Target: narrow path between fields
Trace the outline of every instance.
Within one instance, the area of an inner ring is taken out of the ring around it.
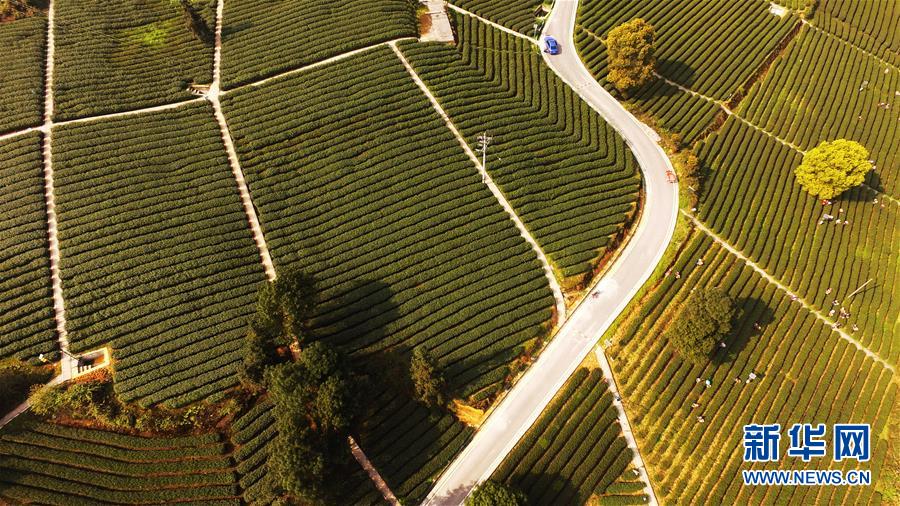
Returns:
[[[47,43],[44,91],[45,102],[44,113],[42,159],[45,181],[45,196],[47,212],[50,264],[54,313],[59,344],[61,352],[61,368],[60,381],[64,381],[72,377],[75,366],[74,361],[69,354],[69,344],[66,326],[65,307],[60,269],[60,254],[52,161],[52,135],[54,107],[53,85],[54,81],[55,33],[55,2],[51,0],[48,2]]]
[[[348,436],[348,441],[352,454],[357,461],[366,472],[387,503],[393,506],[400,506],[400,503],[380,474],[377,470],[371,463],[365,454],[352,436]]]
[[[236,151],[231,133],[221,108],[221,104],[219,99],[221,78],[221,48],[224,4],[224,0],[218,0],[216,10],[216,20],[213,71],[213,80],[209,90],[205,97],[213,105],[214,115],[219,126],[221,135],[232,171],[237,184],[244,210],[263,264],[266,276],[269,281],[275,280],[277,276],[258,218]]]
[[[256,87],[281,78],[287,76],[303,72],[315,68],[324,66],[386,45],[390,45],[403,40],[416,40],[415,37],[399,37],[360,48],[343,53],[303,66],[282,72],[278,74],[255,81],[224,90],[219,91],[219,95],[225,95],[232,92],[249,87]]]
[[[478,157],[469,146],[434,96],[409,63],[394,41],[390,45],[416,84],[431,103],[433,107],[459,142],[464,151],[472,161],[481,175],[482,180],[513,221],[526,241],[530,244],[537,255],[556,301],[557,327],[566,320],[567,315],[564,295],[545,254],[534,238],[527,229],[511,205],[481,163]]]
[[[607,357],[605,353],[605,349],[598,345],[595,349],[595,354],[605,377],[608,381],[609,389],[614,396],[613,406],[616,412],[620,427],[629,447],[632,451],[632,466],[637,470],[644,485],[643,492],[652,500],[647,504],[659,504],[652,487],[650,479],[641,454],[622,403],[617,384]]]
[[[721,237],[707,227],[698,219],[687,211],[681,210],[682,214],[689,218],[697,228],[712,238],[718,244],[737,257],[768,281],[792,298],[796,299],[800,304],[828,326],[843,339],[852,344],[874,361],[879,363],[894,374],[895,370],[892,365],[883,359],[876,353],[869,349],[856,339],[839,328],[834,328],[835,321],[830,319],[813,306],[800,297],[783,284],[776,278],[767,273],[764,269],[742,253]]]
[[[425,505],[460,505],[474,487],[489,478],[535,421],[586,356],[594,350],[597,342],[648,279],[661,259],[674,231],[678,210],[678,186],[667,181],[665,171],[673,169],[654,132],[632,115],[594,79],[578,56],[574,44],[574,29],[577,0],[557,0],[548,18],[544,33],[556,37],[561,46],[561,54],[552,56],[543,54],[547,64],[559,77],[596,111],[624,138],[637,159],[643,178],[645,201],[643,212],[632,237],[619,256],[566,321],[538,358],[488,416],[470,442],[441,475],[425,500]],[[630,447],[641,452],[629,430],[624,435]],[[648,479],[650,503],[657,504],[656,496]],[[629,426],[624,412],[619,412],[621,427]],[[472,15],[463,9],[452,7],[457,12]],[[534,39],[515,34],[535,43]]]

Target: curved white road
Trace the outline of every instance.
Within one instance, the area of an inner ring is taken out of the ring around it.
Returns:
[[[645,201],[641,219],[633,236],[619,257],[591,292],[575,310],[540,356],[490,415],[467,446],[442,474],[425,500],[426,505],[461,505],[474,486],[489,477],[541,413],[555,394],[596,344],[598,340],[653,272],[673,234],[678,211],[678,185],[667,182],[664,171],[671,170],[671,163],[657,143],[655,132],[637,120],[594,80],[577,55],[573,37],[577,0],[556,0],[543,34],[555,37],[561,43],[561,54],[544,58],[551,68],[624,137],[639,163],[643,177]]]

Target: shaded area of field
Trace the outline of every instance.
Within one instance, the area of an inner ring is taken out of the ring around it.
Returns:
[[[478,146],[477,137],[486,131],[493,138],[488,152],[487,170],[548,257],[564,287],[577,286],[590,276],[602,257],[616,247],[624,229],[635,213],[640,183],[636,162],[621,137],[548,68],[530,43],[489,26],[469,16],[459,14],[455,17],[460,42],[456,47],[438,44],[401,43],[401,47],[412,65],[471,146]]]
[[[221,505],[239,505],[239,495],[226,445],[219,434],[213,433],[198,436],[145,438],[98,430],[67,427],[38,421],[28,415],[23,415],[0,431],[0,499],[11,504],[93,505],[100,503],[129,504],[146,504],[150,502],[190,502]]]
[[[276,268],[298,268],[315,275],[319,301],[312,324],[315,335],[349,352],[369,375],[371,410],[360,433],[359,444],[397,495],[415,502],[427,492],[432,477],[456,454],[469,432],[449,415],[431,413],[392,382],[408,373],[375,365],[393,355],[400,358],[416,345],[427,345],[445,371],[452,390],[461,395],[488,394],[503,386],[512,361],[537,337],[545,333],[554,302],[537,257],[479,177],[478,172],[390,48],[382,48],[330,65],[227,95],[222,101]],[[372,492],[364,486],[355,500],[367,501]]]

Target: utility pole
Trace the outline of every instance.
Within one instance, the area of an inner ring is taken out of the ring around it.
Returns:
[[[492,142],[492,137],[488,136],[486,132],[477,138],[479,145],[478,150],[482,156],[482,167],[483,171],[482,178],[482,182],[486,183],[487,168],[486,165],[486,156],[488,145]]]
[[[870,283],[874,279],[870,279],[864,283],[855,290],[845,298],[845,300],[849,299],[861,291],[864,287]]]

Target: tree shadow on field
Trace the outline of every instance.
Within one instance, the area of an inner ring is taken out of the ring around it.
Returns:
[[[835,210],[840,206],[842,202],[871,202],[873,199],[878,197],[878,192],[872,188],[868,188],[860,185],[850,189],[832,199],[835,204]],[[878,179],[877,184],[881,185],[881,179]],[[836,214],[833,211],[832,214]]]
[[[583,504],[587,498],[578,497],[578,488],[572,483],[571,478],[557,473],[538,473],[532,472],[525,475],[515,476],[512,481],[513,487],[524,492],[528,489],[526,503],[530,506],[536,506],[564,504]]]
[[[876,170],[869,171],[866,175],[864,183],[876,191],[880,193],[884,193],[884,188],[882,183],[882,179],[876,168]]]
[[[678,60],[666,59],[659,59],[657,62],[657,72],[664,77],[685,87],[690,87],[695,81],[695,72],[694,68]]]
[[[735,304],[738,309],[735,317],[732,321],[732,330],[725,342],[726,348],[717,347],[712,357],[713,365],[720,365],[726,363],[734,362],[736,358],[746,347],[751,340],[771,331],[767,326],[774,322],[774,313],[767,303],[757,297],[750,296],[736,299]]]
[[[385,340],[387,336],[386,328],[388,324],[396,319],[399,313],[397,305],[393,298],[394,292],[389,284],[380,280],[358,280],[350,283],[348,287],[329,299],[321,300],[311,324],[314,339],[323,339],[350,355],[364,354],[390,346]]]

